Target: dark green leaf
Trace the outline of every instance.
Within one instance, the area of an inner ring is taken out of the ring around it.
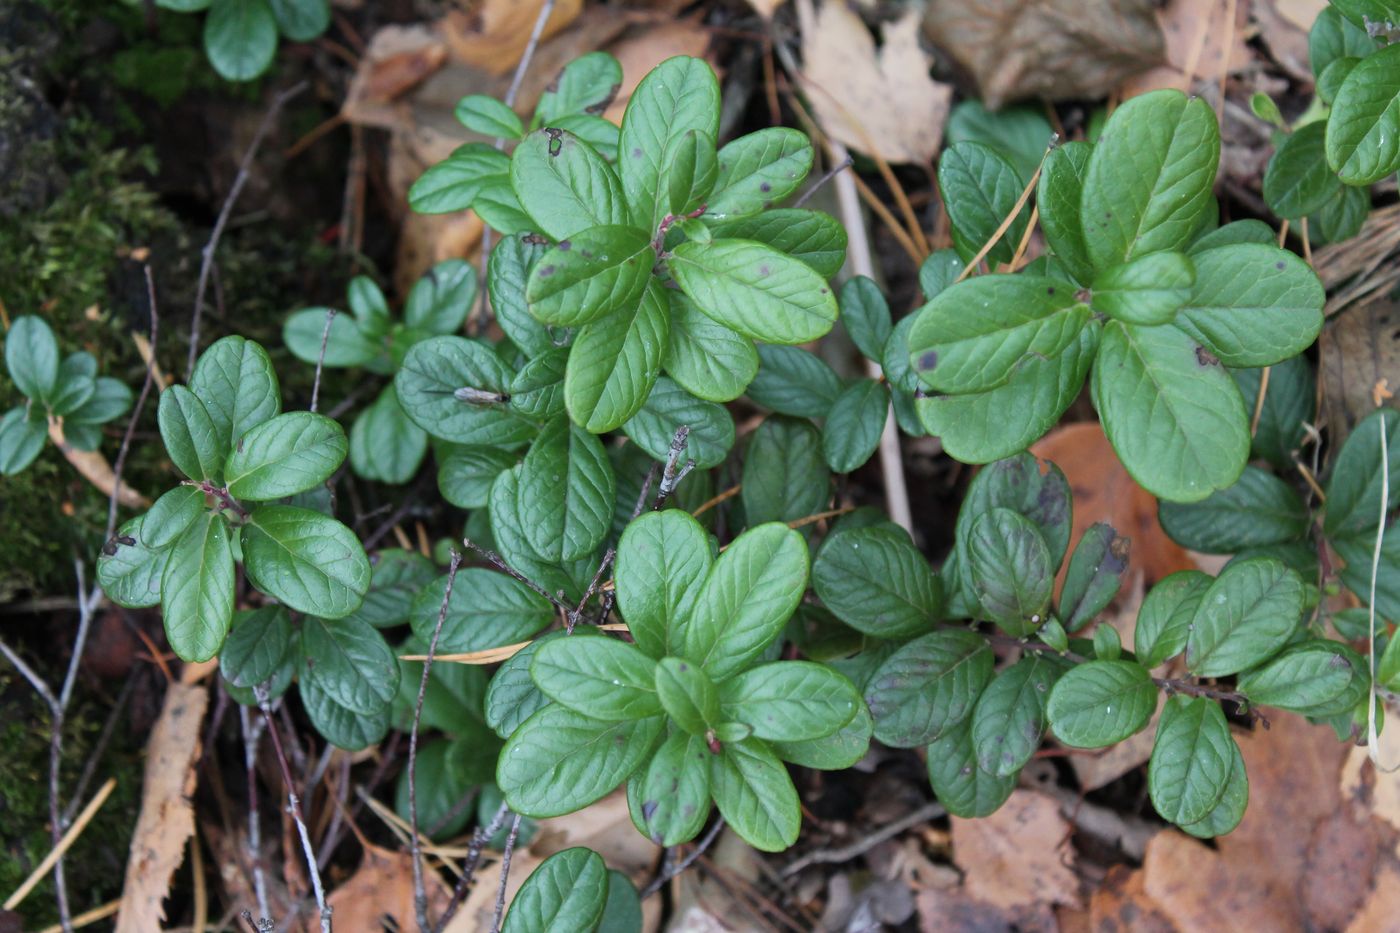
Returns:
[[[404,319],[408,327],[435,335],[447,335],[459,330],[475,302],[478,284],[476,269],[464,260],[454,259],[440,262],[431,267],[412,287],[404,304]]]
[[[252,584],[293,609],[331,619],[343,618],[358,609],[369,586],[371,574],[370,564],[355,534],[343,524],[319,512],[293,506],[265,505],[255,508],[250,524],[244,526],[241,539],[245,570]]]
[[[510,158],[486,143],[468,143],[458,148],[447,158],[430,167],[413,183],[408,193],[410,207],[417,213],[438,214],[464,210],[477,206],[484,193],[493,182],[506,181],[508,186]]]
[[[569,348],[561,347],[546,352],[526,362],[515,376],[510,385],[510,408],[528,420],[542,422],[564,416],[566,412],[565,397],[565,380],[570,353]]]
[[[1185,651],[1191,624],[1202,597],[1213,581],[1209,576],[1199,571],[1189,570],[1171,574],[1156,584],[1146,596],[1139,611],[1134,634],[1134,650],[1140,662],[1151,669]]]
[[[524,458],[518,489],[519,514],[530,545],[541,559],[555,563],[582,558],[593,552],[606,536],[611,524],[611,512],[616,490],[614,474],[602,444],[594,435],[563,418],[558,418],[546,425]]]
[[[1299,448],[1305,433],[1305,423],[1311,424],[1314,420],[1316,389],[1312,368],[1306,358],[1300,356],[1290,358],[1271,367],[1269,381],[1252,443],[1252,455],[1266,459],[1278,468],[1292,466],[1291,452]],[[1232,369],[1231,374],[1240,389],[1246,411],[1255,412],[1262,379],[1262,369]]]
[[[384,387],[374,403],[355,420],[349,436],[349,457],[355,473],[363,478],[393,484],[405,483],[412,479],[421,464],[427,448],[427,433],[407,416],[399,402],[394,385],[390,383]]]
[[[1277,235],[1272,227],[1262,221],[1254,219],[1245,219],[1226,224],[1200,236],[1193,241],[1186,253],[1193,257],[1202,252],[1220,247],[1246,243],[1276,245]]]
[[[1389,486],[1391,509],[1400,498],[1400,433],[1400,413],[1394,409],[1382,408],[1374,411],[1355,425],[1334,462],[1328,482],[1324,531],[1331,538],[1359,535],[1374,535],[1374,530],[1381,519],[1380,507],[1384,487]],[[1382,469],[1382,444],[1384,440],[1388,471]]]
[[[1297,220],[1318,210],[1337,193],[1342,183],[1329,167],[1325,158],[1324,145],[1327,120],[1309,124],[1286,136],[1269,162],[1263,178],[1262,193],[1271,210],[1280,217]]]
[[[390,720],[390,711],[388,707],[375,714],[361,714],[340,705],[314,681],[303,680],[299,685],[299,693],[308,717],[316,730],[332,744],[347,751],[356,751],[379,743],[388,731]]]
[[[824,212],[793,208],[778,208],[755,215],[723,221],[712,221],[708,214],[702,218],[710,228],[715,238],[757,241],[807,264],[823,279],[830,279],[839,272],[845,258],[847,236],[839,221]]]
[[[1369,188],[1342,186],[1335,196],[1313,216],[1309,218],[1310,234],[1314,245],[1338,243],[1356,236],[1360,231],[1371,208],[1371,196]]]
[[[704,737],[707,731],[721,724],[719,698],[712,680],[698,666],[679,658],[667,657],[659,661],[654,670],[655,690],[668,716],[683,730],[697,737]]]
[[[818,739],[838,731],[854,718],[863,700],[846,677],[827,666],[807,661],[778,661],[759,665],[726,681],[719,688],[720,713],[726,721],[743,723],[752,727],[754,735],[761,739],[790,742]]]
[[[599,854],[583,847],[574,847],[554,854],[539,865],[518,891],[504,920],[503,933],[543,933],[550,930],[594,930],[602,916],[608,884],[606,866]]]
[[[326,332],[327,316],[333,309],[314,307],[295,312],[284,322],[283,341],[294,356],[314,366],[319,360],[328,368],[363,366],[376,358],[381,352],[380,345],[363,332],[352,318],[336,311],[329,320],[330,330]]]
[[[671,291],[669,338],[665,346],[664,366],[669,376],[694,396],[714,402],[727,402],[742,395],[758,371],[759,356],[752,341],[698,311],[691,300],[679,291]]]
[[[998,674],[984,690],[974,710],[970,725],[971,739],[979,769],[991,775],[1003,778],[1014,777],[1029,760],[1039,745],[1046,729],[1046,709],[1051,689],[1066,667],[1064,663],[1042,652],[1032,652]]]
[[[894,535],[879,527],[844,530],[830,537],[818,552],[813,568],[813,586],[823,603],[843,621],[860,631],[880,637],[901,637],[925,631],[942,615],[943,597],[941,584],[924,558],[907,538]]]
[[[882,382],[867,378],[854,381],[838,396],[829,413],[822,432],[822,450],[827,463],[835,473],[848,473],[857,469],[869,460],[878,446],[881,434],[889,417],[890,401],[889,391]]]
[[[237,687],[252,688],[268,681],[276,674],[288,655],[293,636],[290,619],[285,609],[279,606],[268,606],[255,610],[238,612],[234,615],[232,627],[219,655],[219,669],[227,682]]]
[[[1232,763],[1226,787],[1220,799],[1207,816],[1197,822],[1180,826],[1185,833],[1201,838],[1210,838],[1231,832],[1242,820],[1248,802],[1248,780],[1242,755],[1237,744],[1232,740],[1230,744]]]
[[[530,313],[546,324],[574,326],[597,320],[615,311],[634,308],[651,278],[651,268],[654,261],[647,235],[639,229],[622,226],[593,226],[577,230],[544,255],[532,269],[525,291]]]
[[[792,521],[822,511],[828,503],[830,494],[830,474],[822,456],[820,435],[810,422],[771,416],[763,422],[754,433],[744,459],[740,496],[748,524],[756,525],[771,521]]]
[[[568,598],[574,599],[581,595],[582,587],[572,581],[567,572],[558,566],[541,560],[529,544],[524,525],[519,516],[518,501],[518,481],[522,466],[518,464],[499,474],[492,486],[489,507],[489,529],[496,548],[507,564],[552,593],[563,590]]]
[[[747,394],[752,401],[777,413],[796,417],[825,418],[844,388],[842,382],[825,362],[811,352],[797,347],[760,344],[757,349],[761,365],[748,387]]]
[[[1223,797],[1234,763],[1233,740],[1219,703],[1206,698],[1175,696],[1168,699],[1159,722],[1148,772],[1149,790],[1154,807],[1163,818],[1179,825],[1192,824],[1206,818]]]
[[[1030,520],[1040,532],[1049,550],[1052,565],[1058,566],[1066,553],[1072,528],[1072,497],[1069,482],[1058,466],[1049,461],[1041,461],[1027,451],[991,464],[977,474],[968,488],[956,525],[957,549],[965,555],[969,551],[972,527],[984,514],[995,508],[1007,508]]]
[[[954,250],[945,248],[932,252],[922,263],[919,270],[919,285],[926,301],[931,300],[954,283],[963,272],[965,265],[963,261]],[[885,357],[890,355],[890,347],[887,343]],[[903,319],[899,324],[904,325]]]
[[[1034,522],[1011,509],[993,508],[975,521],[969,531],[966,559],[974,591],[985,613],[1002,629],[1014,637],[1031,634],[1045,619],[1054,586],[1055,570],[1047,543]]]
[[[534,126],[546,125],[567,115],[601,113],[616,94],[622,79],[622,69],[616,58],[605,52],[590,52],[575,59],[563,68],[541,96],[534,117]]]
[[[203,662],[215,656],[224,643],[234,609],[235,567],[229,525],[216,514],[208,513],[192,523],[175,543],[165,564],[160,586],[162,611],[166,636],[172,648],[181,659],[192,662]]]
[[[1292,487],[1274,475],[1255,467],[1248,467],[1234,485],[1214,493],[1202,501],[1190,504],[1162,502],[1159,511],[1159,517],[1164,529],[1176,542],[1189,549],[1212,554],[1232,554],[1245,549],[1296,540],[1306,533],[1309,523],[1308,509]]]
[[[530,716],[551,702],[539,689],[530,675],[530,667],[536,651],[550,639],[567,636],[561,631],[546,635],[534,640],[501,664],[491,678],[484,701],[484,715],[486,723],[502,738],[507,738]]]
[[[230,81],[248,81],[262,74],[271,65],[277,49],[278,24],[268,0],[212,0],[204,26],[204,48],[215,71]]]
[[[1361,58],[1377,50],[1381,46],[1377,40],[1369,36],[1364,28],[1345,17],[1332,5],[1319,10],[1309,33],[1309,61],[1314,77],[1319,77],[1335,60],[1345,57]]]
[[[399,688],[400,671],[396,658],[380,633],[366,623],[353,619],[343,619],[331,622],[309,615],[301,626],[302,663],[300,681],[313,683],[341,707],[365,715],[372,715],[388,709]]]
[[[734,424],[730,413],[720,405],[695,398],[669,379],[661,376],[656,382],[644,407],[623,426],[623,432],[654,458],[662,462],[666,461],[675,430],[684,425],[690,428],[686,457],[695,460],[698,468],[705,469],[721,464],[734,442]]]
[[[940,156],[937,174],[938,187],[949,218],[954,245],[962,260],[970,260],[992,236],[1011,213],[1027,182],[1012,164],[995,149],[980,142],[965,141],[952,144]],[[1025,206],[987,254],[988,262],[1009,262],[1027,224],[1030,209]]]
[[[184,386],[174,385],[162,392],[158,409],[158,419],[161,435],[167,452],[175,466],[189,478],[220,483],[225,459],[229,450],[228,442],[217,430],[204,405]]]
[[[893,324],[889,307],[883,295],[874,281],[866,276],[854,276],[843,285],[840,296],[840,308],[841,320],[856,346],[868,359],[879,362],[882,358],[886,344],[893,329]]]
[[[843,770],[853,766],[867,755],[873,732],[873,719],[863,702],[858,704],[856,716],[837,732],[822,738],[800,742],[770,742],[770,747],[781,759],[803,767],[821,770]]]
[[[66,416],[89,400],[96,391],[95,381],[97,365],[95,358],[89,353],[80,351],[66,355],[60,364],[57,378],[49,405],[54,415]]]
[[[330,6],[328,0],[271,0],[272,8],[281,34],[291,40],[299,42],[309,42],[324,33],[330,22]]]
[[[654,212],[649,222],[642,225],[647,231],[657,230],[667,217],[683,218],[704,205],[707,196],[714,187],[718,171],[714,137],[700,130],[690,129],[671,140],[662,163]]]
[[[5,360],[11,378],[21,393],[35,401],[48,401],[57,386],[59,371],[59,350],[51,329],[43,319],[28,314],[15,318],[5,336]]]
[[[1057,606],[1065,629],[1076,632],[1103,611],[1119,591],[1128,563],[1130,540],[1117,533],[1113,527],[1105,523],[1094,523],[1083,534],[1070,559]]]
[[[453,505],[465,509],[482,508],[488,503],[491,485],[499,474],[517,461],[515,455],[492,447],[480,446],[454,446],[440,462],[438,473],[439,488],[444,498]]]
[[[640,298],[582,326],[576,337],[569,357],[564,383],[564,398],[572,421],[593,433],[601,433],[618,428],[638,412],[645,402],[660,372],[668,341],[670,319],[666,291],[657,280],[645,285]]]
[[[796,791],[785,767],[762,740],[754,737],[725,745],[721,753],[710,757],[710,777],[711,791],[722,816],[742,839],[760,851],[775,852],[783,851],[795,843],[800,829],[801,810]]]
[[[668,846],[690,841],[700,832],[711,810],[710,785],[710,760],[713,756],[703,737],[676,730],[660,747],[641,778],[641,812],[648,837],[656,844]]]
[[[520,443],[534,436],[534,427],[511,411],[507,401],[513,375],[487,344],[461,337],[443,336],[422,341],[410,349],[395,379],[395,387],[401,405],[410,418],[432,436],[457,443],[507,446]],[[455,393],[468,389],[462,399]]]
[[[360,608],[353,616],[377,628],[387,628],[408,622],[410,604],[417,593],[437,576],[437,571],[431,561],[414,551],[390,549],[378,552],[372,571],[370,587]]]
[[[692,241],[677,245],[668,264],[672,276],[701,312],[749,338],[771,343],[796,344],[818,339],[830,330],[838,315],[836,302],[830,288],[809,265],[755,241],[725,239],[704,243]]]
[[[196,486],[180,485],[160,496],[142,519],[139,539],[142,544],[153,550],[161,550],[175,541],[205,510],[205,494]]]
[[[548,601],[520,582],[504,574],[480,567],[470,567],[458,572],[439,636],[437,650],[442,653],[464,653],[511,645],[525,640],[549,624],[554,612]],[[444,575],[422,588],[413,600],[408,619],[414,632],[425,645],[430,643],[441,611],[447,579]]]
[[[424,742],[418,747],[414,774],[416,786],[416,813],[420,831],[433,840],[443,840],[459,834],[465,827],[472,814],[468,808],[458,805],[475,788],[452,759],[463,757],[466,750],[461,744],[439,738]],[[409,770],[405,768],[400,771],[395,791],[395,809],[404,820],[410,819]]]
[[[773,127],[747,134],[725,145],[718,153],[719,173],[715,185],[706,202],[706,215],[721,219],[755,214],[785,199],[797,189],[812,167],[814,154],[811,143],[805,134],[787,127]]]
[[[519,118],[512,109],[500,101],[487,95],[473,94],[462,98],[457,104],[454,111],[457,120],[470,130],[491,138],[513,140],[524,135],[524,128]]]
[[[216,341],[200,355],[189,381],[189,388],[204,406],[217,431],[224,439],[224,451],[232,449],[243,434],[279,413],[281,409],[279,384],[268,353],[258,344],[237,336],[229,336]]]
[[[976,818],[990,815],[1004,803],[1016,786],[1018,774],[998,778],[979,766],[972,736],[971,720],[966,720],[947,731],[930,745],[927,752],[927,768],[931,786],[938,800],[952,815],[964,818]]]
[[[892,654],[875,672],[865,690],[865,700],[875,721],[874,736],[886,744],[898,747],[913,747],[934,741],[971,716],[982,690],[992,677],[994,658],[991,650],[982,637],[970,631],[951,629],[930,633],[907,643]]]
[[[1327,162],[1345,184],[1358,186],[1374,184],[1395,171],[1400,162],[1400,47],[1391,45],[1368,55],[1350,71],[1335,95],[1326,125],[1325,147]]]
[[[683,512],[667,510],[646,513],[628,525],[619,543],[616,567],[616,589],[618,604],[638,646],[654,658],[666,654],[672,632],[687,619],[712,564],[711,553],[707,535],[695,520]]]
[[[109,599],[121,606],[132,608],[152,607],[159,604],[161,581],[170,550],[155,551],[140,543],[141,530],[146,516],[139,516],[121,525],[114,539],[101,552],[97,565],[97,581]]]
[[[1268,658],[1288,642],[1299,625],[1304,602],[1304,585],[1298,574],[1274,558],[1253,558],[1228,565],[1205,592],[1188,628],[1186,655],[1188,669],[1197,676],[1212,677],[1235,673],[1253,666]]]
[[[279,415],[248,431],[229,454],[222,471],[230,493],[237,498],[250,501],[263,501],[287,497],[310,489],[324,482],[334,473],[346,456],[349,441],[340,425],[326,417],[309,412],[290,412]]]
[[[1051,253],[1079,283],[1088,284],[1093,278],[1094,268],[1090,261],[1085,241],[1080,209],[1083,183],[1092,148],[1088,142],[1068,142],[1054,149],[1045,157],[1036,196],[1041,226]]]
[[[95,391],[88,401],[65,417],[65,427],[71,432],[75,425],[99,425],[113,420],[124,414],[131,406],[133,395],[132,390],[119,380],[108,377],[99,377],[95,382]]]
[[[654,682],[655,662],[634,646],[615,639],[583,637],[555,639],[541,646],[531,665],[531,675],[538,687],[554,701],[583,714],[609,721],[631,721],[663,713]]]
[[[1237,689],[1255,705],[1276,707],[1297,712],[1307,712],[1310,708],[1327,706],[1346,694],[1354,679],[1354,673],[1347,657],[1339,648],[1339,643],[1321,639],[1310,639],[1289,648],[1272,660],[1240,677]],[[1376,678],[1383,683],[1383,665]]]
[[[1052,129],[1040,108],[1028,105],[1010,106],[991,112],[980,101],[968,99],[961,102],[953,108],[944,131],[945,138],[949,144],[970,140],[991,146],[1013,164],[1025,184],[1038,166],[1052,136]]]
[[[42,450],[48,435],[45,421],[38,417],[31,418],[25,408],[18,407],[7,412],[0,420],[0,475],[8,476],[17,474],[30,465]],[[40,415],[36,407],[33,414]]]
[[[1138,663],[1124,660],[1108,661],[1096,660],[1079,664],[1060,677],[1050,694],[1046,713],[1056,736],[1064,745],[1080,748],[1101,748],[1121,741],[1141,730],[1148,722],[1157,705],[1157,690],[1147,669]]]

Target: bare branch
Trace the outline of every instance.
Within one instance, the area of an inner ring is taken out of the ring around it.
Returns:
[[[492,819],[485,827],[478,827],[470,841],[462,872],[454,889],[453,894],[436,929],[440,933],[445,929],[455,914],[472,883],[485,845],[500,829],[510,811],[506,803],[502,802]]]
[[[149,355],[142,387],[128,421],[113,469],[114,478],[112,491],[109,497],[108,518],[103,540],[110,541],[115,533],[118,499],[122,484],[122,476],[134,431],[150,392],[154,379],[159,320],[153,275],[150,266],[146,264],[144,271],[146,277],[150,323],[149,334]]]
[[[463,542],[464,546],[476,552],[499,569],[545,598],[567,616],[573,609],[565,603],[557,596],[548,592],[544,587],[510,567],[500,555],[489,549],[484,548],[468,539],[464,538]]]
[[[315,372],[309,409],[310,412],[315,413],[317,409],[320,384],[324,366],[324,358],[327,350],[328,342],[334,318],[337,312],[335,308],[328,308]]]
[[[508,880],[512,857],[521,822],[521,816],[517,813],[513,819],[512,826],[504,847],[501,866],[501,874],[492,926],[491,933],[499,933],[505,906],[505,900]]]
[[[678,484],[696,465],[693,459],[687,460],[682,467],[680,460],[688,446],[689,425],[682,425],[676,430],[671,442],[666,463],[663,471],[657,498],[653,505],[653,510],[659,510],[674,491]]]
[[[245,746],[245,764],[248,786],[248,827],[247,852],[253,877],[254,889],[260,918],[270,918],[265,877],[262,865],[261,846],[261,834],[256,769],[256,753],[262,730],[267,724],[265,719],[257,723],[252,722],[247,706],[239,705],[240,724]]]
[[[726,824],[723,816],[717,816],[714,823],[692,852],[688,853],[684,859],[677,863],[670,866],[648,885],[641,895],[642,900],[656,893],[669,881],[689,868],[713,843]]]

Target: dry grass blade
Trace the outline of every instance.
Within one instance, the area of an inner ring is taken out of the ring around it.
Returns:
[[[116,787],[116,778],[109,778],[97,792],[58,843],[40,863],[28,877],[3,904],[3,910],[13,910],[43,878],[78,838]]]

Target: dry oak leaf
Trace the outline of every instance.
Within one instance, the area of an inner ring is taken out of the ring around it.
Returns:
[[[1073,867],[1073,851],[1065,848],[1071,829],[1054,797],[1034,790],[1016,789],[997,812],[982,819],[951,818],[953,859],[964,874],[964,891],[976,900],[994,907],[1011,910],[1054,904],[1077,906],[1079,882]]]
[[[368,846],[357,871],[331,893],[328,902],[333,911],[336,933],[381,933],[386,929],[415,930],[415,915],[412,858],[410,853]],[[451,891],[436,871],[423,872],[430,917],[440,917],[451,898]],[[307,922],[307,930],[313,929],[313,923]]]
[[[451,10],[437,25],[455,60],[502,75],[516,67],[527,45],[544,0],[473,0],[464,4],[467,10]],[[547,38],[561,31],[579,15],[584,0],[557,0],[540,37]]]
[[[891,163],[927,163],[938,153],[951,98],[951,88],[930,78],[930,60],[919,44],[918,14],[912,11],[883,27],[883,44],[877,52],[874,39],[859,16],[838,0],[826,0],[814,15],[810,2],[797,6],[801,23],[803,64],[802,83],[820,125],[831,138],[861,152],[880,156]]]
[[[1046,99],[1103,98],[1126,77],[1164,60],[1163,40],[1155,18],[1153,0],[930,0],[925,15],[925,28],[931,40],[954,57],[975,78],[984,104],[994,109],[1019,99]]]
[[[1217,80],[1227,53],[1225,41],[1230,40],[1228,65],[1224,65],[1228,73],[1237,73],[1249,65],[1254,57],[1246,44],[1245,11],[1240,4],[1227,6],[1216,0],[1172,0],[1156,14],[1165,40],[1166,64],[1129,78],[1122,90],[1125,98],[1159,88],[1169,87],[1189,92],[1196,79]],[[1236,19],[1232,29],[1226,17],[1233,11]]]

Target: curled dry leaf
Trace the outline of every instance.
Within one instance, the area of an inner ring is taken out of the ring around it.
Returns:
[[[992,109],[1019,99],[1102,98],[1125,78],[1163,60],[1164,50],[1152,0],[930,0],[925,15],[925,29],[933,42],[953,56],[975,79],[983,101]]]
[[[66,459],[79,473],[104,495],[110,497],[117,486],[117,479],[110,463],[99,450],[85,451],[74,448],[66,441],[60,420],[51,419],[49,425],[49,437]],[[148,508],[151,502],[122,481],[117,492],[117,502],[127,508]]]
[[[827,0],[814,15],[809,2],[798,6],[802,29],[803,85],[819,124],[833,139],[863,153],[877,154],[892,163],[927,163],[939,152],[952,89],[930,78],[930,60],[920,46],[917,14],[912,11],[883,27],[883,44],[879,49],[860,17],[843,3]]]

